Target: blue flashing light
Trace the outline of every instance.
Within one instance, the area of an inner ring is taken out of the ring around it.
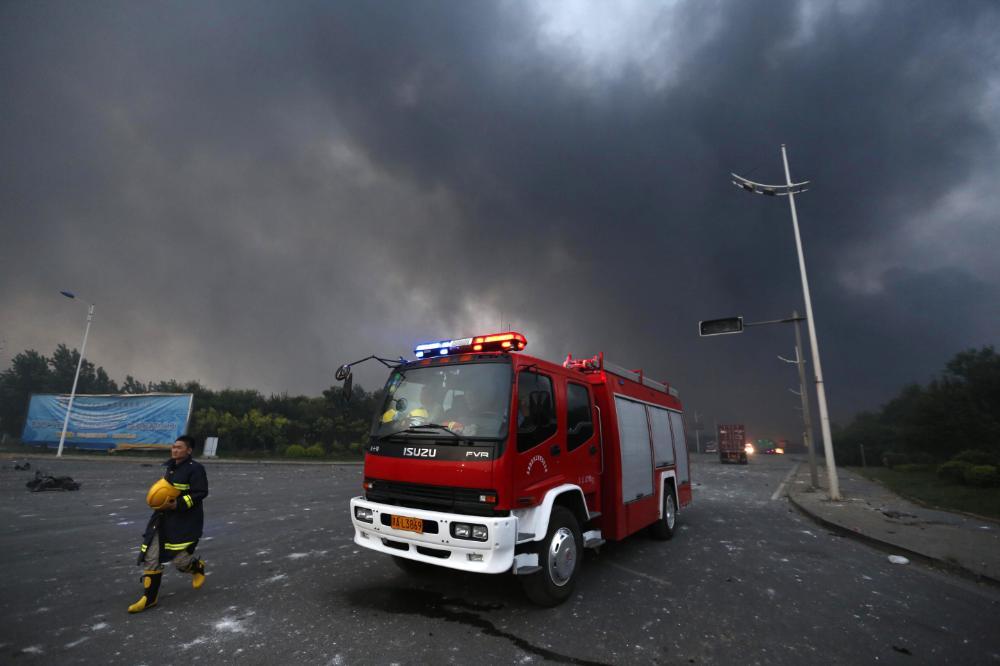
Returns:
[[[446,355],[448,354],[448,350],[447,348],[443,348],[439,350],[439,355]]]
[[[417,351],[415,355],[416,355],[417,358],[423,358],[424,356],[424,352],[422,351]]]

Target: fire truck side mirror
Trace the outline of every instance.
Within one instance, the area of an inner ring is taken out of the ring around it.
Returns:
[[[702,337],[718,335],[742,333],[744,328],[743,317],[732,317],[720,319],[699,321],[699,335]]]
[[[342,391],[345,399],[345,401],[350,401],[353,383],[353,377],[350,365],[346,364],[339,367],[335,374],[336,380],[344,382]]]

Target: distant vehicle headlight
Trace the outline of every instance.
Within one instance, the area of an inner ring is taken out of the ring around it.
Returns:
[[[775,454],[784,454],[784,449],[779,447],[775,449]]]
[[[751,454],[755,453],[755,450],[753,445],[749,443],[748,442],[745,446],[745,451],[747,454]]]

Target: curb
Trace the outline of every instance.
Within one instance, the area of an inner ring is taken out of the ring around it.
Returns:
[[[810,511],[794,498],[793,493],[786,493],[789,503],[806,517],[842,536],[847,536],[883,551],[892,554],[903,553],[910,559],[932,567],[947,571],[977,583],[986,584],[1000,588],[1000,580],[969,569],[959,564],[930,556],[892,543],[844,526]]]
[[[1000,518],[996,518],[951,508],[940,507],[921,500],[895,490],[886,485],[882,480],[868,477],[860,473],[853,472],[867,481],[877,484],[889,492],[894,494],[906,500],[925,508],[948,513],[952,513],[1000,525]]]

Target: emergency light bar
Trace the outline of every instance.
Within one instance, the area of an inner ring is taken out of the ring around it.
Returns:
[[[414,349],[415,356],[419,359],[431,356],[445,356],[452,353],[489,351],[519,351],[525,348],[527,343],[526,339],[522,334],[514,332],[501,333],[458,339],[430,342],[417,345]]]

